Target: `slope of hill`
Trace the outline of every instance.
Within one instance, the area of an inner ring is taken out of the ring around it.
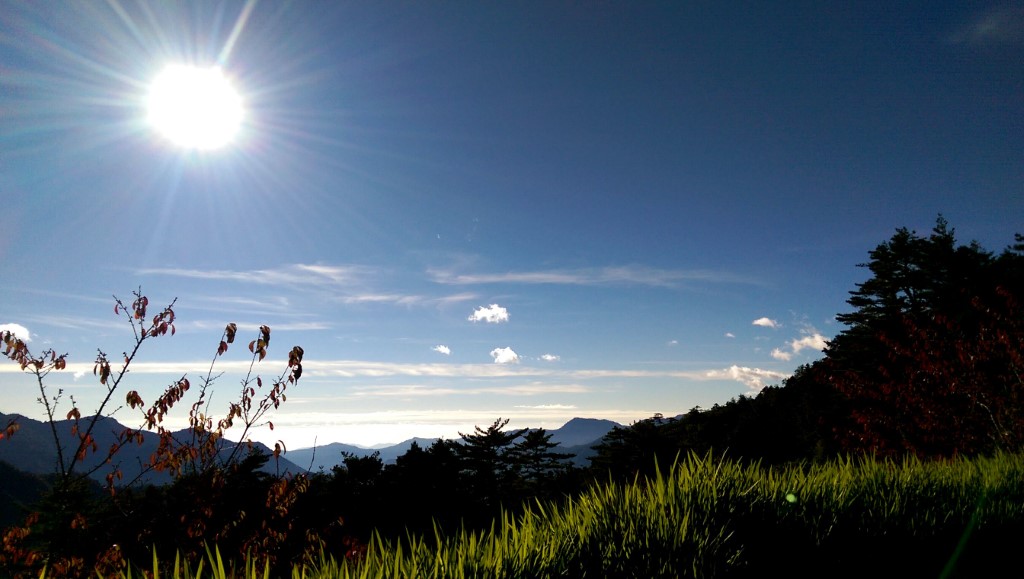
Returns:
[[[572,419],[558,429],[548,432],[552,435],[551,440],[564,449],[588,445],[599,441],[610,431],[615,427],[621,425],[613,421],[608,420],[576,417]]]
[[[6,424],[11,418],[17,418],[20,428],[13,436],[0,442],[0,461],[4,461],[20,471],[35,474],[54,474],[57,470],[57,453],[49,424],[19,415],[7,415],[0,413],[0,423]],[[118,466],[123,472],[123,481],[128,482],[141,475],[140,482],[162,484],[170,481],[169,475],[155,472],[143,473],[142,466],[157,449],[158,439],[154,433],[145,437],[141,445],[130,444],[120,450],[113,466]],[[107,449],[116,442],[118,436],[126,427],[112,418],[101,417],[92,433],[100,452],[89,454],[77,471],[82,472],[90,470],[101,463]],[[74,453],[78,440],[72,433],[73,420],[60,420],[54,424],[67,462],[67,455]],[[277,466],[272,459],[263,469],[269,472],[300,472],[304,470],[282,457]],[[110,469],[102,465],[90,478],[103,482]],[[266,445],[256,443],[255,447],[268,455],[273,453]],[[83,417],[79,423],[85,425],[89,418]]]
[[[299,465],[300,469],[316,472],[320,470],[329,471],[333,467],[342,463],[344,453],[352,454],[358,456],[366,456],[372,454],[374,450],[358,446],[336,442],[314,447],[288,450],[286,456],[293,463]]]
[[[0,461],[0,528],[21,521],[28,511],[28,506],[36,503],[49,486],[42,476],[24,472],[3,461]]]

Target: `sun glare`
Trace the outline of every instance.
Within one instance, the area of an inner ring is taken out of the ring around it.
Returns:
[[[149,121],[159,133],[180,147],[191,149],[208,150],[222,147],[230,142],[236,134],[242,121],[243,111],[241,99],[218,67],[204,68],[180,65],[170,65],[162,71],[151,86],[148,102]]]

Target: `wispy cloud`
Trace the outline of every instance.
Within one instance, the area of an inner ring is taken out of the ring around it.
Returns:
[[[348,286],[360,281],[377,272],[375,268],[357,265],[330,266],[326,265],[293,264],[278,268],[254,270],[210,270],[175,268],[149,268],[141,269],[136,272],[141,275],[157,275],[209,280],[218,280],[265,285],[286,286]]]
[[[417,377],[450,378],[499,378],[519,376],[541,376],[554,375],[552,370],[520,365],[474,364],[452,364],[446,363],[418,364],[349,360],[320,360],[308,359],[304,361],[304,377],[329,379],[337,377],[342,378],[408,376]]]
[[[724,337],[729,338],[735,338],[735,336],[734,334],[730,332],[726,332],[724,335]]]
[[[976,15],[972,21],[954,34],[951,40],[955,43],[978,44],[1014,44],[1024,42],[1024,2],[1014,1],[991,7]]]
[[[533,396],[553,394],[586,394],[591,390],[579,384],[555,384],[532,382],[531,383],[495,386],[482,386],[462,388],[425,386],[421,385],[399,385],[364,387],[358,387],[354,389],[352,396],[362,399],[381,397],[382,398],[422,398],[456,396],[491,396],[495,395],[506,396]]]
[[[388,303],[403,305],[413,305],[421,303],[427,300],[424,296],[389,293],[356,293],[347,295],[338,296],[335,301],[347,304]]]
[[[484,389],[480,389],[475,392],[490,394],[499,394],[521,396],[530,396],[554,394],[587,394],[592,390],[580,384],[570,383],[529,382],[531,383],[516,384]]]
[[[544,404],[540,405],[516,405],[515,408],[544,410],[573,410],[578,408],[578,406],[569,404]]]
[[[494,348],[490,353],[496,364],[505,364],[518,363],[520,359],[519,355],[510,347]]]
[[[27,343],[31,341],[31,335],[28,329],[19,324],[13,323],[7,323],[5,324],[0,324],[0,333],[9,332],[22,341]]]
[[[116,316],[112,314],[104,319],[72,315],[34,315],[26,316],[33,326],[50,326],[66,330],[84,330],[92,332],[102,332],[106,333],[122,331],[129,332],[130,328],[128,318],[124,316]],[[32,335],[39,337],[41,333],[37,329]]]
[[[766,385],[766,381],[780,381],[790,376],[786,373],[757,368],[743,367],[734,365],[726,369],[707,371],[706,376],[711,379],[729,379],[738,381],[745,384],[753,390],[760,390]]]
[[[388,293],[349,293],[351,294],[337,296],[334,301],[346,304],[388,303],[405,306],[429,306],[433,305],[440,306],[468,301],[476,299],[477,295],[465,293],[436,297],[412,294]]]
[[[482,321],[489,323],[500,323],[509,321],[509,313],[507,309],[497,304],[490,304],[489,306],[483,307],[478,307],[468,318],[469,321],[477,322]]]
[[[287,323],[282,323],[268,324],[273,331],[322,331],[332,329],[331,325],[325,322],[291,322]],[[205,320],[195,320],[197,321],[176,324],[179,329],[191,329],[204,331],[213,330],[221,330],[226,326],[224,322]],[[257,333],[263,324],[238,322],[236,325],[238,331],[242,333],[249,332]]]
[[[767,317],[763,317],[753,320],[752,325],[770,328],[775,329],[780,327],[780,324],[775,320],[771,319]]]
[[[468,378],[481,380],[519,378],[532,378],[536,391],[542,392],[551,387],[552,382],[562,383],[567,380],[618,380],[666,378],[697,381],[730,379],[750,384],[749,376],[762,376],[768,379],[781,379],[789,375],[781,372],[735,366],[726,369],[698,370],[565,370],[553,365],[535,366],[520,364],[411,364],[354,360],[319,360],[307,358],[303,363],[302,379],[307,382],[331,383],[338,379],[361,378],[389,378],[399,376],[422,378]],[[206,374],[211,364],[208,359],[183,362],[136,362],[131,365],[132,374],[161,374],[172,377]],[[249,372],[251,361],[217,359],[216,370],[227,374]],[[260,364],[262,371],[271,373],[283,370],[288,360],[273,358],[273,354]],[[68,372],[84,372],[92,374],[92,362],[68,364]],[[20,367],[13,364],[0,364],[0,373],[21,373]],[[516,353],[510,348],[496,348],[496,350],[511,350],[509,356]],[[385,387],[379,384],[367,388]]]
[[[560,356],[546,353],[540,356],[541,360],[547,361],[548,362],[555,362],[561,360]]]
[[[451,350],[448,346],[444,345],[438,345],[434,347],[433,346],[432,350],[439,353],[446,355],[446,356],[451,354]]]
[[[189,309],[215,311],[222,314],[228,313],[265,314],[269,312],[292,314],[292,306],[289,299],[283,296],[276,296],[263,299],[255,299],[251,297],[224,295],[222,296],[195,296],[189,300]]]
[[[516,272],[468,274],[461,274],[446,270],[436,269],[428,270],[428,274],[436,283],[465,285],[502,283],[523,284],[592,285],[641,285],[667,287],[673,287],[690,282],[755,284],[753,280],[730,273],[710,270],[671,270],[640,266],[610,267],[578,269],[564,269]]]
[[[358,304],[433,305],[442,306],[476,299],[476,294],[465,292],[443,296],[429,296],[396,292],[368,291],[366,287],[386,272],[380,268],[358,265],[289,264],[276,268],[249,270],[212,270],[173,268],[156,268],[140,269],[136,273],[140,275],[155,275],[276,287],[281,287],[309,292],[326,292],[330,301],[345,304]],[[249,306],[260,311],[274,311],[291,313],[288,298],[278,297],[269,302],[237,297],[208,298],[215,304],[219,301],[228,305]],[[206,308],[216,309],[215,305]]]

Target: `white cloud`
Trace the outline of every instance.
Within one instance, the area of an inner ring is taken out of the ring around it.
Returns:
[[[19,339],[27,343],[31,341],[31,335],[28,329],[19,324],[11,323],[6,324],[0,324],[0,333],[5,332],[9,332]]]
[[[496,323],[507,322],[509,319],[509,314],[507,309],[496,304],[490,304],[490,306],[477,308],[468,319],[473,322],[484,321],[488,323]]]
[[[800,339],[794,340],[789,344],[793,350],[794,354],[799,353],[801,350],[810,348],[819,351],[823,351],[827,346],[827,339],[820,333],[814,332],[813,334],[807,335]]]
[[[811,327],[803,332],[805,336],[794,339],[787,343],[787,350],[776,348],[772,350],[771,356],[776,359],[786,361],[790,360],[795,355],[806,349],[812,349],[818,351],[824,350],[827,346],[827,338]]]
[[[494,362],[498,364],[502,364],[517,363],[519,360],[519,355],[509,347],[502,348],[496,348],[489,353],[494,358]]]
[[[578,408],[576,405],[560,404],[544,404],[540,405],[516,405],[515,408],[545,410],[572,410]]]
[[[780,327],[780,324],[775,320],[771,319],[767,317],[762,317],[753,321],[752,325],[763,327],[772,328],[774,329]]]
[[[734,334],[730,332],[726,332],[724,336],[724,337],[729,338],[735,338],[735,336]]]
[[[667,342],[668,347],[669,346],[674,346],[678,345],[678,340],[674,340],[674,339]]]
[[[434,347],[433,346],[432,350],[440,353],[446,355],[451,355],[451,350],[448,346],[444,345],[438,345]]]
[[[545,361],[552,362],[558,361],[560,360],[560,356],[556,355],[548,354],[543,354],[540,358]]]
[[[734,365],[726,369],[707,371],[706,376],[712,379],[732,379],[743,383],[754,390],[760,390],[766,385],[766,381],[777,382],[789,377],[786,373],[757,368],[743,367]]]

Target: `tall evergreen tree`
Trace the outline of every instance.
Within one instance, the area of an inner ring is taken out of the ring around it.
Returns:
[[[561,453],[556,451],[558,444],[551,441],[553,435],[544,429],[536,429],[525,432],[519,441],[514,443],[508,454],[518,482],[518,494],[523,497],[547,497],[550,491],[556,490],[554,483],[572,467],[568,461],[575,455],[568,453]]]
[[[510,419],[499,418],[486,429],[476,426],[473,434],[460,434],[464,441],[459,448],[464,473],[469,477],[468,483],[471,494],[485,506],[492,506],[497,504],[506,496],[513,485],[515,473],[510,451],[514,443],[527,429],[504,431]]]
[[[844,395],[850,407],[851,422],[836,427],[847,448],[884,454],[912,453],[921,456],[943,456],[991,451],[996,448],[1018,449],[1024,440],[1024,410],[1021,406],[1024,370],[1024,312],[1020,305],[1024,295],[1024,258],[1020,240],[997,257],[974,243],[958,246],[952,228],[940,217],[930,236],[924,238],[904,228],[869,254],[872,277],[858,286],[848,301],[854,311],[836,317],[847,326],[829,345],[825,358],[814,366],[818,377]]]

